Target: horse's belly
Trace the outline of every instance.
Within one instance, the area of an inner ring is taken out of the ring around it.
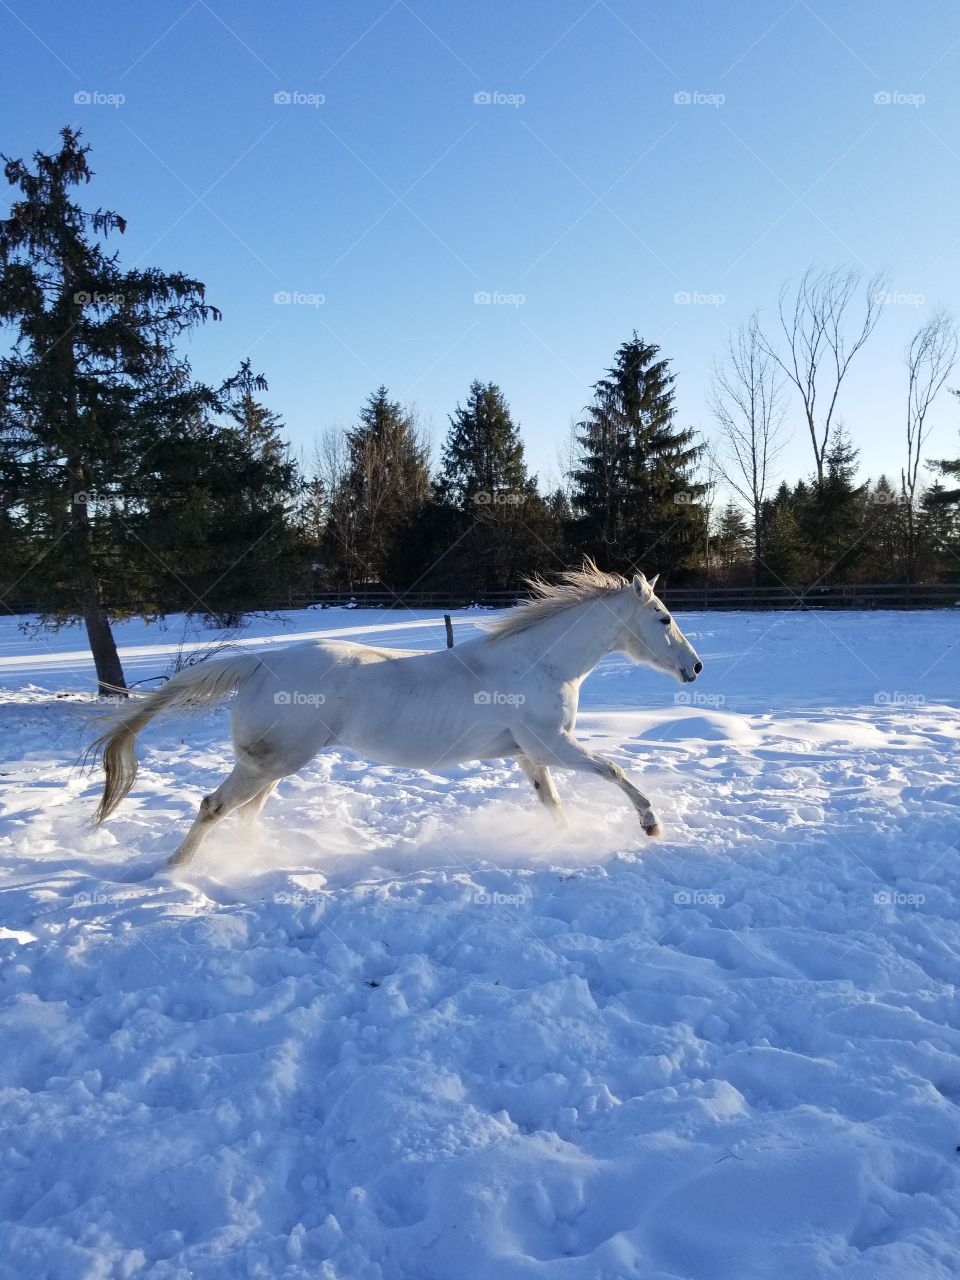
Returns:
[[[361,731],[347,731],[340,736],[339,742],[350,750],[380,764],[412,768],[438,769],[475,759],[492,759],[511,754],[517,750],[517,744],[509,732],[502,729],[472,731],[465,735],[441,734],[421,734],[405,737],[397,735],[366,734]]]

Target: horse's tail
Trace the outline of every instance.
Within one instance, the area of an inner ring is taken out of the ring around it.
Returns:
[[[102,823],[130,791],[136,779],[138,766],[135,750],[136,735],[157,715],[168,710],[210,706],[218,703],[246,682],[260,665],[261,658],[250,655],[200,663],[176,674],[161,688],[105,717],[110,726],[94,740],[87,752],[87,759],[94,761],[102,757],[106,777],[103,794],[95,815],[95,823]]]

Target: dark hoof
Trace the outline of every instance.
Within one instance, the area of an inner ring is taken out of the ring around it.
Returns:
[[[659,838],[662,834],[662,829],[658,822],[651,826],[646,826],[643,828],[647,836],[653,838]]]

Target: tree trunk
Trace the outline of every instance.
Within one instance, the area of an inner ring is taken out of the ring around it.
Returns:
[[[95,593],[90,593],[84,603],[84,619],[89,643],[95,665],[98,682],[98,692],[100,696],[116,695],[121,690],[120,696],[126,696],[126,684],[115,641],[108,617]]]

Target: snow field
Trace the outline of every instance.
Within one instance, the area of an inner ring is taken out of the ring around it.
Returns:
[[[679,619],[707,666],[693,691],[611,658],[585,683],[579,736],[641,778],[663,821],[664,840],[647,842],[620,792],[599,780],[556,772],[569,822],[554,826],[512,763],[476,764],[437,775],[377,766],[334,752],[280,785],[251,844],[230,820],[211,836],[186,874],[160,871],[201,798],[230,768],[226,714],[156,721],[143,737],[138,787],[104,829],[88,826],[100,780],[79,773],[89,663],[75,632],[30,641],[7,622],[0,631],[0,1115],[0,1276],[63,1278],[281,1277],[285,1280],[613,1280],[934,1279],[959,1275],[960,1047],[958,884],[958,619],[934,615],[693,615]],[[440,618],[316,610],[292,617],[273,643],[320,631],[416,648],[444,644]],[[120,635],[131,679],[164,671],[179,635],[133,624]],[[264,644],[279,628],[262,619],[241,643]],[[454,618],[460,638],[474,626],[468,612]]]

